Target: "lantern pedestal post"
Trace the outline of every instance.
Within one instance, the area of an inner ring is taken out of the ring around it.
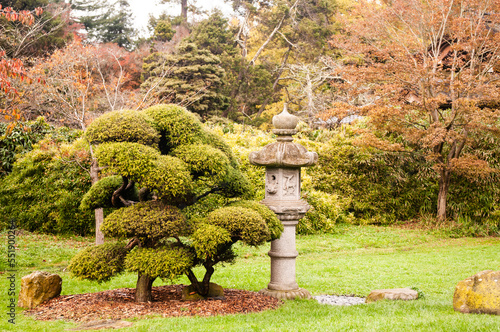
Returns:
[[[266,145],[261,151],[252,152],[249,156],[250,162],[255,165],[266,167],[265,196],[261,203],[269,207],[283,224],[284,229],[279,239],[273,240],[271,244],[271,249],[268,254],[271,259],[271,280],[267,288],[260,291],[261,293],[281,299],[310,298],[310,293],[306,290],[299,287],[296,281],[296,259],[298,255],[296,248],[296,227],[299,221],[303,217],[310,207],[300,196],[300,168],[313,165],[317,162],[318,157],[315,152],[309,152],[301,145],[293,142],[292,135],[296,133],[295,128],[298,122],[298,118],[288,113],[285,106],[283,112],[273,118],[274,132],[278,136],[277,142]]]

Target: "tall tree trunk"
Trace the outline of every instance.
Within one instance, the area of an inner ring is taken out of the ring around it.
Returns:
[[[136,286],[135,302],[147,302],[152,301],[152,285],[155,279],[156,278],[152,278],[148,275],[143,274],[139,274]]]
[[[104,236],[100,229],[101,224],[102,225],[104,218],[103,210],[102,208],[98,208],[94,210],[95,218],[95,239],[96,237],[95,243],[96,245],[103,244],[104,242]],[[98,163],[97,165],[97,161],[94,157],[91,164],[90,171],[91,183],[94,184],[99,180],[98,174],[99,170]]]
[[[188,9],[187,4],[187,0],[182,0],[181,3],[181,16],[187,23],[187,13]]]
[[[447,195],[449,190],[451,175],[451,171],[445,168],[440,171],[439,176],[439,189],[437,207],[437,218],[440,220],[446,220]]]

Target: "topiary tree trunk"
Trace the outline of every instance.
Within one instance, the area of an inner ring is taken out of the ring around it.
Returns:
[[[157,278],[152,278],[148,275],[144,274],[139,274],[136,286],[135,301],[138,302],[151,302],[152,300],[152,285],[154,281]]]

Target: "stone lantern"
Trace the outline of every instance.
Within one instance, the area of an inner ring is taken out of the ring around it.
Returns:
[[[296,128],[298,121],[297,117],[288,113],[285,105],[283,112],[273,117],[273,133],[277,135],[277,142],[266,145],[262,150],[249,153],[250,164],[266,167],[265,182],[265,198],[260,202],[269,207],[277,216],[284,226],[284,230],[280,238],[271,242],[271,249],[268,254],[271,259],[271,280],[267,288],[259,292],[281,299],[310,298],[310,294],[307,290],[299,288],[295,276],[295,261],[298,254],[295,243],[296,224],[303,217],[310,207],[301,197],[300,192],[300,168],[313,165],[318,161],[318,155],[314,152],[308,152],[306,148],[299,144],[293,142],[293,135],[297,133]]]

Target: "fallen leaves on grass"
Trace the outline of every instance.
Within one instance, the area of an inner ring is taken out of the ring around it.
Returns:
[[[153,288],[152,293],[153,301],[144,303],[134,302],[135,288],[125,288],[93,293],[69,295],[63,295],[46,302],[36,308],[23,312],[39,320],[54,320],[59,319],[77,321],[89,321],[99,319],[124,319],[147,316],[167,317],[178,316],[208,316],[255,312],[278,308],[283,301],[254,292],[244,290],[228,289],[224,290],[225,299],[210,299],[198,301],[181,301],[181,294],[183,285],[168,285]]]

